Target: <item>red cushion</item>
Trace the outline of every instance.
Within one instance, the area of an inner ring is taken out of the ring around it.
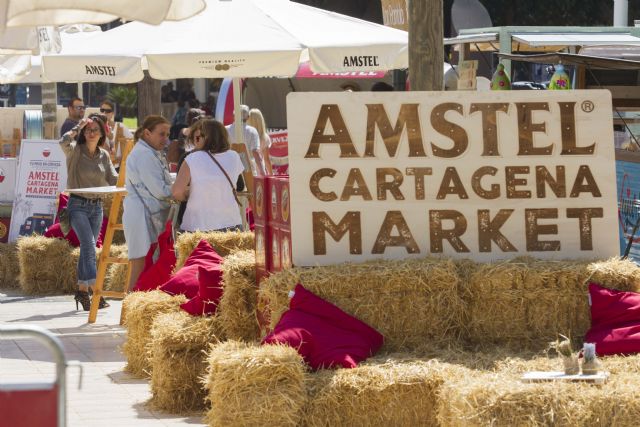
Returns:
[[[57,238],[63,239],[67,240],[70,245],[74,247],[79,247],[80,243],[74,230],[72,228],[66,236],[65,236],[60,228],[59,222],[56,218],[56,222],[51,226],[50,226],[44,234],[44,237]],[[96,242],[96,248],[102,248],[103,240],[106,230],[108,219],[105,217],[101,226],[101,229],[98,238]]]
[[[608,289],[594,283],[590,283],[589,288],[591,307],[592,325],[585,337],[585,342],[591,342],[596,344],[596,352],[600,355],[628,354],[640,352],[640,294],[633,292],[627,292]]]
[[[201,240],[197,246],[190,255],[181,269],[177,272],[165,283],[159,289],[172,295],[183,294],[189,299],[193,298],[199,292],[198,267],[202,266],[211,271],[216,265],[221,263],[223,259],[217,254],[206,240]]]
[[[56,217],[54,223],[58,223],[59,221],[59,215],[60,211],[66,207],[68,203],[69,196],[65,194],[61,193],[59,195],[58,203],[58,207],[56,213]]]
[[[255,230],[255,226],[254,215],[252,210],[251,207],[247,207],[245,211],[248,224],[249,224],[250,230],[250,231],[254,231]]]
[[[171,278],[171,273],[176,263],[176,258],[172,233],[172,222],[168,221],[164,232],[158,236],[158,242],[152,245],[145,259],[145,266],[134,287],[134,291],[148,291],[156,289]],[[153,258],[156,248],[160,251],[156,263],[153,262]]]
[[[182,309],[194,316],[212,315],[216,312],[218,304],[223,293],[222,282],[222,272],[221,265],[219,264],[212,268],[200,266],[198,268],[199,291],[197,295],[185,303],[181,305]]]
[[[284,313],[272,333],[264,338],[263,344],[270,344],[283,343],[298,349],[299,353],[313,369],[336,366],[336,367],[353,368],[360,362],[377,352],[383,344],[383,336],[378,332],[363,322],[347,314],[334,305],[322,299],[298,284],[295,289],[295,293],[290,302],[290,309]]]

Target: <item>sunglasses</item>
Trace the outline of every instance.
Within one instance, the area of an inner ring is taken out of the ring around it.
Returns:
[[[112,113],[113,111],[113,109],[101,108],[98,110],[102,113]]]
[[[85,110],[86,110],[86,106],[82,105],[84,106],[73,106],[74,109],[78,111]]]

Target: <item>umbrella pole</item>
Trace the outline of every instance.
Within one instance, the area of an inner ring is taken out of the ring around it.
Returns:
[[[242,120],[242,116],[240,107],[241,103],[241,91],[240,78],[233,77],[232,81],[233,89],[234,112],[235,134],[235,141],[240,144],[244,144],[243,135]]]

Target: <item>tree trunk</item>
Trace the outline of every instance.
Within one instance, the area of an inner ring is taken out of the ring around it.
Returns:
[[[409,0],[408,4],[409,10],[409,76],[411,90],[416,91],[432,90],[438,91],[443,89],[443,62],[444,58],[443,35],[443,0]]]
[[[137,84],[138,94],[138,123],[141,125],[145,117],[152,114],[159,115],[161,112],[161,83],[159,80],[155,80],[150,77],[147,71],[144,71],[144,79]]]

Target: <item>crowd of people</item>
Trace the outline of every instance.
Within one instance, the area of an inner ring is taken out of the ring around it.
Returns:
[[[236,126],[241,128],[249,162],[259,175],[272,172],[268,152],[270,141],[261,111],[242,105],[241,123],[225,126],[197,107],[185,111],[185,125],[176,130],[173,122],[159,115],[147,116],[133,136],[134,146],[126,161],[126,183],[127,195],[124,201],[123,225],[131,271],[128,289],[133,288],[144,267],[145,258],[170,219],[171,204],[180,204],[175,226],[182,231],[224,231],[241,229],[243,221],[237,192],[244,190],[243,174],[245,167],[240,155],[230,147],[235,141]],[[120,123],[114,121],[116,105],[108,99],[100,103],[100,112],[84,118],[86,108],[82,99],[74,98],[68,104],[69,116],[62,126],[60,144],[67,158],[68,177],[67,190],[115,185],[118,179],[118,171],[114,165],[119,157],[117,135],[130,136],[129,131]],[[103,217],[102,199],[97,195],[78,195],[71,192],[68,208],[70,223],[80,242],[80,256],[77,267],[78,289],[75,296],[76,306],[82,305],[83,310],[89,310],[91,301],[90,288],[96,281],[96,243]],[[177,163],[177,174],[174,182],[170,172],[170,163]],[[108,307],[107,303],[101,298],[99,308]],[[175,130],[176,137],[173,142],[170,137]]]

